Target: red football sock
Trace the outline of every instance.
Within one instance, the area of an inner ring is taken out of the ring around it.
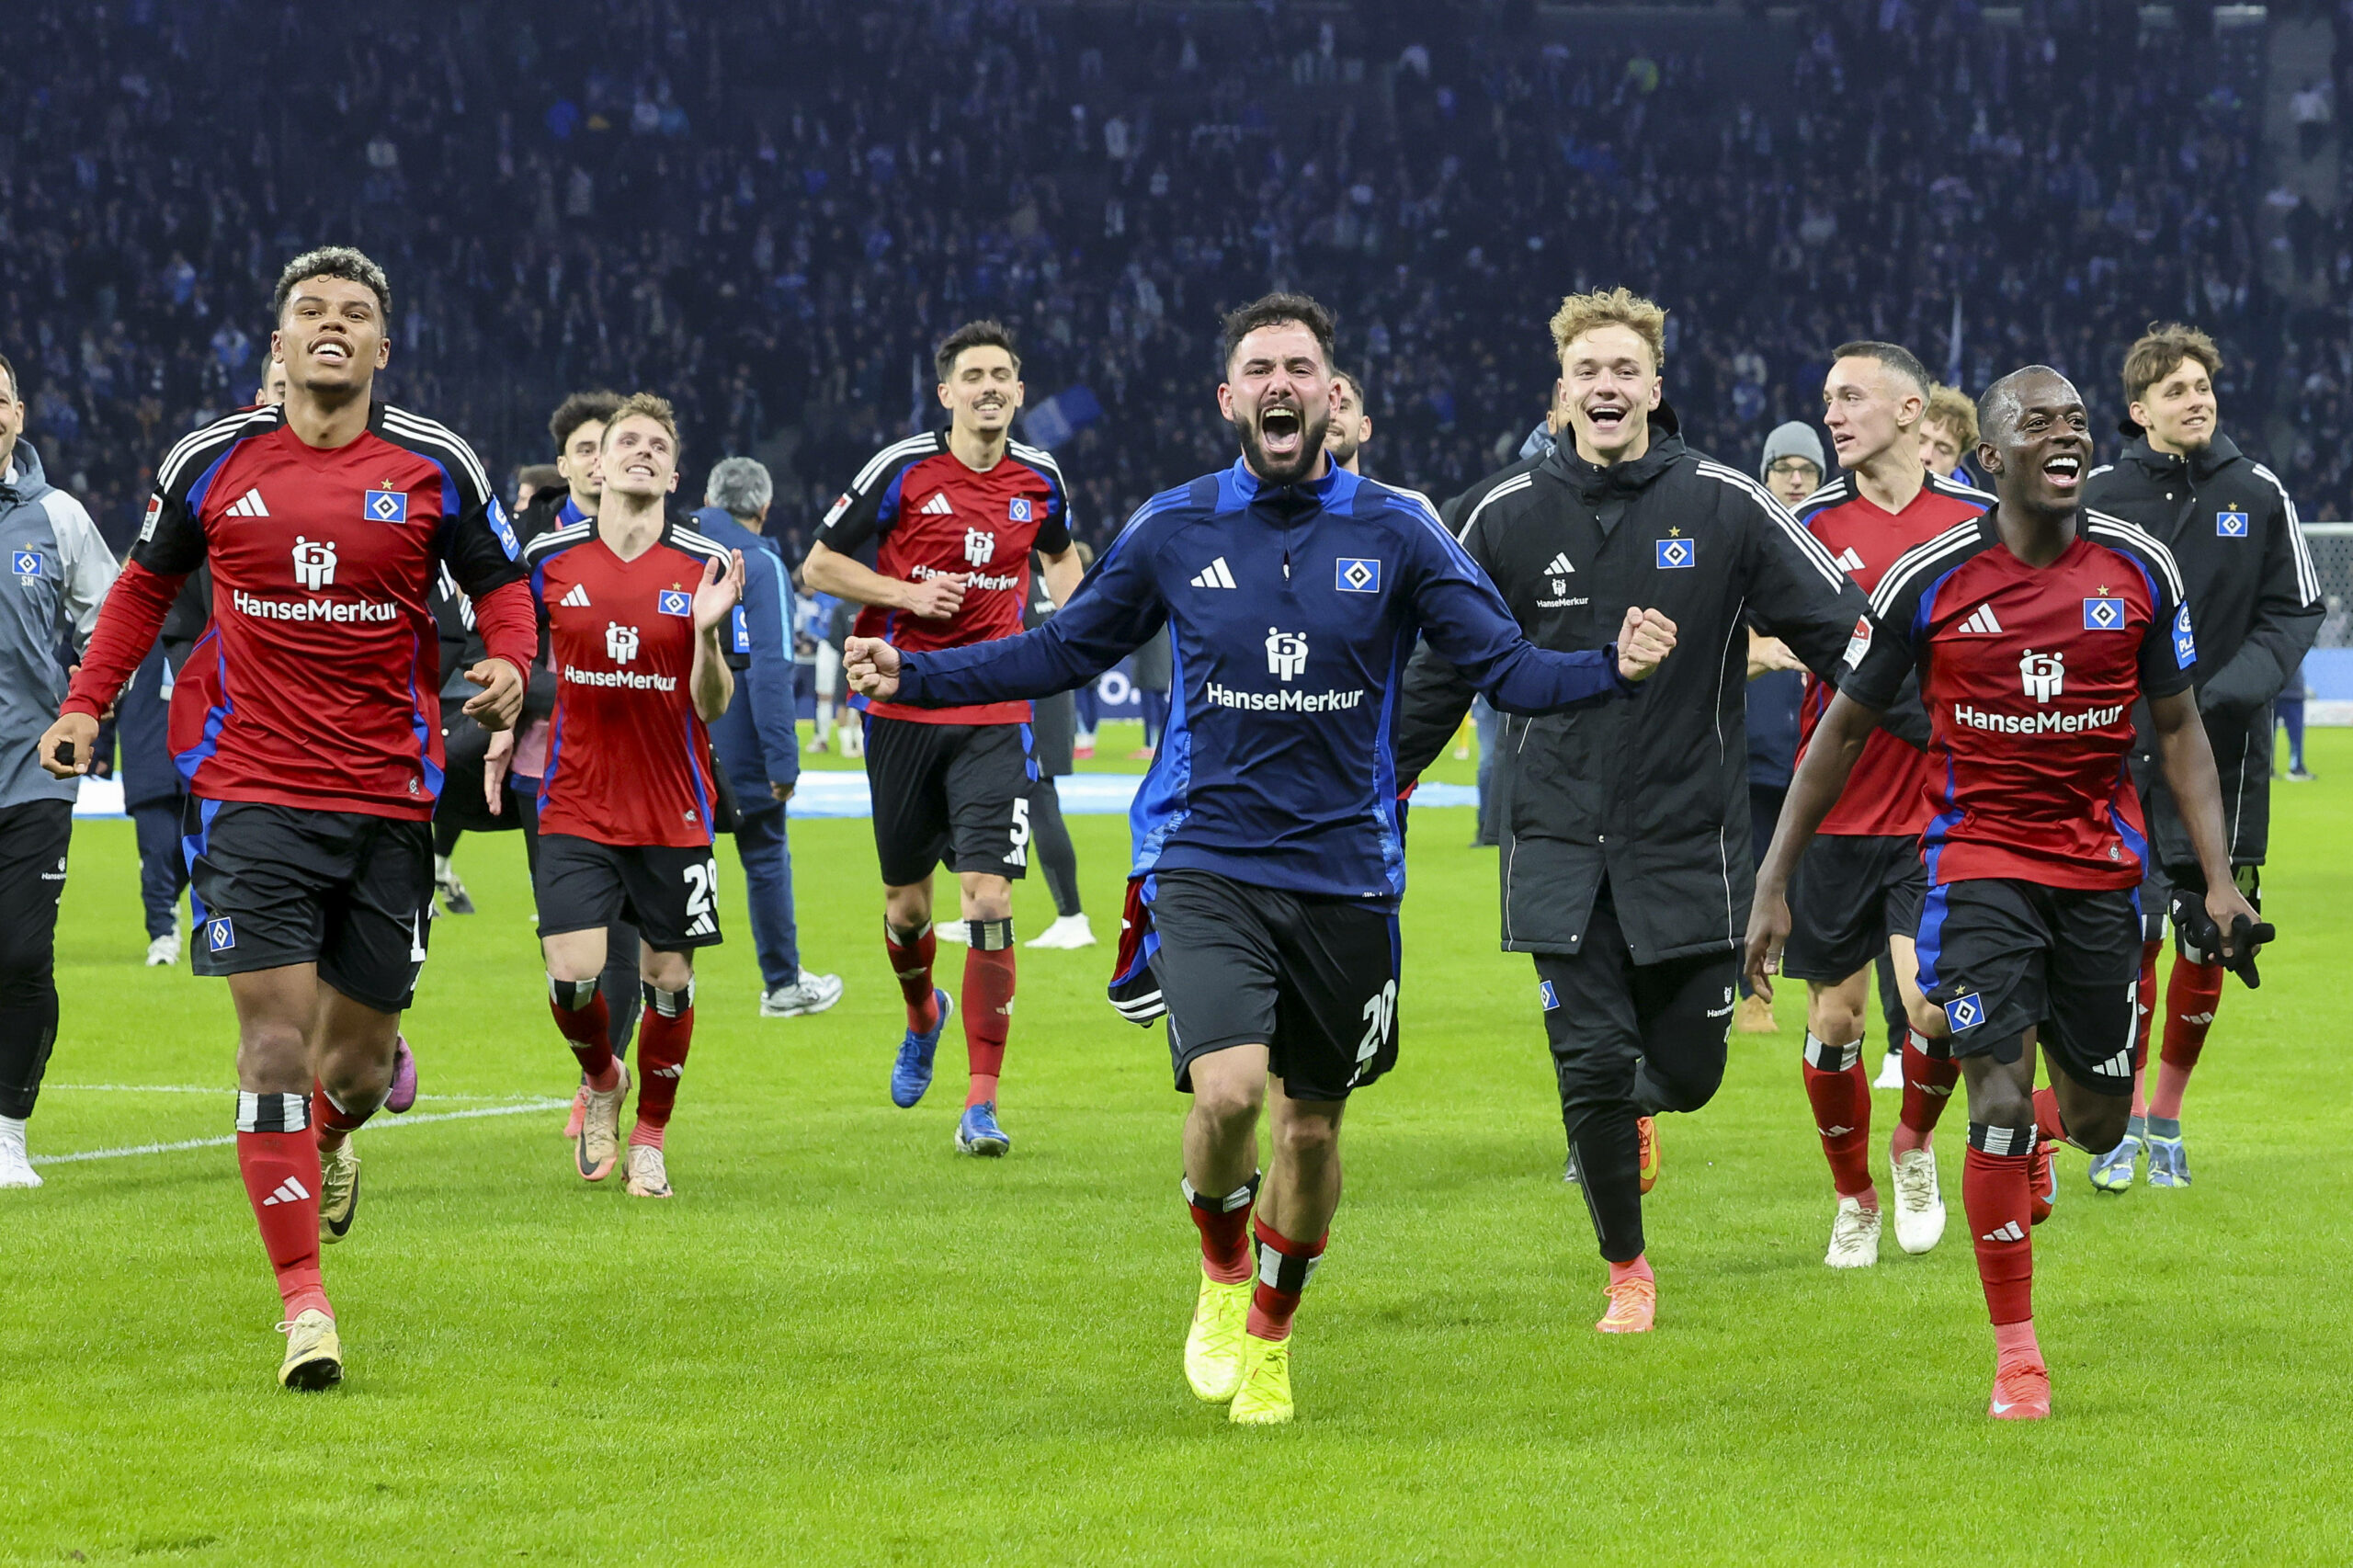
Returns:
[[[590,1086],[601,1092],[608,1092],[619,1083],[619,1070],[609,1040],[609,1008],[602,990],[593,993],[586,1006],[576,1008],[565,1006],[558,993],[570,990],[570,983],[551,982],[550,1006],[554,1020],[579,1062]]]
[[[1251,1182],[1229,1195],[1216,1197],[1199,1193],[1187,1179],[1181,1186],[1188,1200],[1188,1209],[1199,1234],[1204,1272],[1211,1278],[1231,1285],[1251,1278],[1252,1270],[1248,1234],[1258,1179],[1255,1175]]]
[[[967,1106],[995,1101],[1004,1060],[1016,987],[1016,954],[1010,946],[983,949],[982,926],[1004,926],[1009,942],[1010,922],[974,922],[971,923],[975,940],[967,952],[963,974],[961,1004],[970,1069]]]
[[[2031,1320],[2032,1249],[2029,1171],[2030,1144],[2017,1129],[1972,1126],[1963,1175],[1964,1210],[1972,1234],[1979,1273],[1991,1320],[1996,1326]],[[1992,1153],[1980,1145],[1983,1140],[2022,1145],[2016,1153]]]
[[[308,1099],[301,1095],[240,1094],[236,1145],[240,1172],[276,1277],[289,1321],[311,1307],[333,1314],[323,1284],[320,1264],[319,1218],[320,1161],[316,1137],[307,1124]]]
[[[2043,1360],[2030,1318],[2013,1323],[1995,1324],[1995,1335],[1997,1350],[1997,1370],[2019,1361],[2040,1365]]]
[[[933,971],[937,940],[932,925],[928,922],[911,935],[886,925],[885,944],[891,965],[901,987],[907,1010],[908,1028],[925,1034],[937,1028],[939,1022]]]
[[[2188,1078],[2198,1062],[2216,1013],[2222,986],[2223,968],[2217,964],[2194,964],[2178,958],[2172,969],[2165,997],[2165,1017],[2155,1089],[2149,1098],[2148,1115],[2177,1120]]]
[[[692,986],[677,994],[650,991],[639,1028],[640,1077],[636,1121],[629,1141],[633,1145],[663,1146],[664,1133],[674,1108],[683,1068],[690,1048],[693,1029]]]
[[[1915,1030],[1907,1029],[1902,1058],[1904,1081],[1898,1127],[1892,1141],[1892,1152],[1899,1155],[1927,1145],[1961,1075],[1960,1064],[1951,1059],[1948,1042],[1931,1040]]]
[[[2033,1091],[2032,1100],[2038,1131],[2044,1140],[2052,1143],[2065,1143],[2069,1142],[2056,1097],[2055,1087],[2045,1086]]]
[[[1253,1215],[1253,1230],[1257,1244],[1257,1280],[1246,1319],[1245,1333],[1263,1340],[1287,1340],[1302,1295],[1328,1242],[1328,1233],[1312,1243],[1292,1240],[1280,1235],[1257,1216]]]
[[[372,1116],[373,1110],[353,1114],[341,1109],[322,1085],[314,1081],[310,1114],[319,1147],[324,1150],[338,1148],[350,1132],[357,1131]]]
[[[1868,1208],[1879,1207],[1869,1166],[1870,1081],[1855,1046],[1828,1046],[1809,1034],[1802,1068],[1805,1089],[1838,1196],[1858,1198]],[[1827,1070],[1817,1062],[1834,1063]]]
[[[1644,1253],[1627,1262],[1608,1261],[1609,1285],[1614,1287],[1630,1279],[1637,1278],[1654,1282],[1654,1275]]]

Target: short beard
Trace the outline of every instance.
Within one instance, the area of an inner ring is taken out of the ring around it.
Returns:
[[[1318,460],[1325,455],[1324,442],[1329,428],[1329,416],[1309,423],[1302,409],[1300,456],[1279,468],[1263,449],[1254,423],[1237,418],[1231,421],[1249,466],[1264,484],[1274,488],[1301,483],[1315,471]]]
[[[1355,440],[1345,440],[1329,445],[1326,449],[1336,467],[1345,468],[1356,458],[1361,448],[1361,442]]]

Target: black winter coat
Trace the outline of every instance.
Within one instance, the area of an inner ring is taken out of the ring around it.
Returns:
[[[2270,470],[2248,458],[2224,435],[2186,457],[2159,452],[2131,426],[2132,439],[2114,464],[2095,468],[2084,487],[2084,506],[2133,523],[2163,542],[2175,555],[2186,585],[2198,655],[2192,677],[2220,778],[2225,828],[2234,865],[2261,864],[2268,846],[2273,699],[2297,671],[2325,617],[2317,578],[2288,492]],[[2159,867],[2196,867],[2196,858],[2156,763],[2153,725],[2142,712],[2133,763]]]
[[[1652,446],[1642,459],[1604,470],[1583,461],[1571,445],[1492,477],[1464,497],[1455,517],[1461,544],[1492,578],[1531,642],[1552,650],[1597,649],[1613,641],[1629,605],[1663,609],[1677,625],[1677,648],[1631,699],[1541,717],[1505,715],[1495,786],[1506,950],[1576,953],[1605,877],[1636,963],[1734,949],[1744,933],[1754,886],[1745,713],[1747,624],[1779,636],[1817,674],[1832,678],[1867,612],[1866,599],[1821,546],[1752,476],[1688,450],[1665,404],[1652,417]],[[1472,687],[1425,645],[1409,666],[1396,730],[1399,779],[1415,779],[1450,739],[1472,698]]]

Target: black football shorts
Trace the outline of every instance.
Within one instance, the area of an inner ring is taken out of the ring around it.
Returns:
[[[1916,836],[1817,835],[1804,852],[1788,888],[1791,927],[1783,953],[1780,972],[1793,978],[1834,984],[1871,965],[1892,936],[1914,937],[1927,883]]]
[[[709,846],[616,846],[569,835],[540,835],[533,877],[540,937],[605,927],[619,920],[635,926],[645,943],[656,950],[680,952],[722,942],[718,921],[716,858]]]
[[[2143,923],[2136,890],[2063,890],[2006,878],[1957,881],[1927,890],[1917,936],[1920,983],[1926,998],[1944,1010],[1955,1059],[1988,1051],[2006,1063],[2018,1061],[2025,1030],[2036,1027],[2043,1049],[2072,1078],[2098,1093],[2129,1096],[2132,1085]]]
[[[196,921],[192,966],[199,975],[223,976],[314,962],[321,981],[363,1006],[392,1014],[408,1007],[429,946],[433,892],[431,824],[345,811],[315,810],[260,802],[211,801],[190,795],[184,804],[182,830]]]
[[[872,820],[883,882],[892,888],[926,883],[942,863],[952,871],[1021,879],[1026,873],[1029,831],[1028,790],[1039,775],[1031,752],[1029,725],[1018,723],[940,724],[869,714],[866,721],[866,766],[872,803]]]
[[[1168,1036],[1176,1088],[1190,1092],[1192,1062],[1211,1052],[1245,1043],[1268,1045],[1271,1069],[1291,1099],[1336,1102],[1394,1065],[1398,1048],[1399,921],[1393,910],[1361,902],[1247,885],[1211,872],[1182,869],[1157,873],[1150,906],[1159,945],[1151,963],[1167,1009]]]

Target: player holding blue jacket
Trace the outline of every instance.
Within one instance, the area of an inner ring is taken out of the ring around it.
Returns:
[[[1338,1128],[1348,1095],[1394,1064],[1404,857],[1392,739],[1400,678],[1420,636],[1506,711],[1545,713],[1628,693],[1673,648],[1674,625],[1655,611],[1630,609],[1615,646],[1558,653],[1528,643],[1495,588],[1417,497],[1358,477],[1329,462],[1324,446],[1336,389],[1331,316],[1312,298],[1274,293],[1226,317],[1221,410],[1240,438],[1241,461],[1148,501],[1053,619],[1023,636],[917,654],[853,637],[845,662],[857,689],[907,705],[963,704],[1045,695],[1083,685],[1168,625],[1176,672],[1167,734],[1131,811],[1135,850],[1122,971],[1131,970],[1146,918],[1158,941],[1149,961],[1166,1009],[1176,1086],[1195,1096],[1186,1125],[1184,1191],[1201,1238],[1204,1277],[1184,1358],[1191,1387],[1243,1424],[1290,1420],[1289,1327],[1341,1194]],[[1257,1124],[1272,1074],[1272,1172],[1256,1171]]]

